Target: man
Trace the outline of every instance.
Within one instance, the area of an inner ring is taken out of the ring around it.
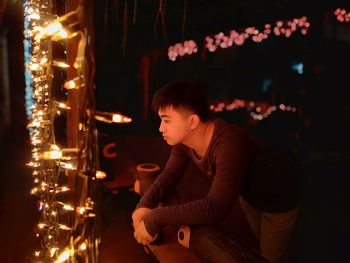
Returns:
[[[235,201],[239,200],[250,224],[252,231],[260,242],[260,248],[262,255],[273,262],[278,262],[285,252],[297,217],[299,198],[299,176],[289,159],[271,147],[252,137],[239,127],[223,120],[211,116],[204,87],[194,82],[177,80],[169,83],[155,93],[152,103],[153,109],[158,113],[161,119],[159,130],[168,144],[173,146],[170,157],[164,169],[149,189],[142,197],[132,216],[136,239],[139,243],[147,244],[155,240],[162,227],[168,225],[197,225],[220,224],[229,214]],[[190,162],[194,162],[211,182],[210,190],[200,199],[163,206],[158,206],[177,186],[181,180],[185,170]]]

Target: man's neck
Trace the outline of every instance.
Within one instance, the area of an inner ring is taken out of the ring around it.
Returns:
[[[188,141],[184,142],[184,144],[191,148],[195,151],[196,154],[200,159],[203,158],[206,152],[211,140],[213,133],[215,125],[213,121],[210,121],[206,122],[201,122],[199,126],[195,129],[188,140]]]

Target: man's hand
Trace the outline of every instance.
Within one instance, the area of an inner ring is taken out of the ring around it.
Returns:
[[[135,210],[132,215],[133,225],[135,232],[138,226],[146,215],[152,210],[148,208],[140,208],[136,210]]]
[[[144,224],[143,219],[138,225],[134,233],[134,236],[138,243],[140,243],[144,245],[146,245],[152,242],[157,238],[157,233],[156,235],[152,237],[147,231]]]

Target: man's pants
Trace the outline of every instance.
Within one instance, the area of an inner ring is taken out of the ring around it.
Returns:
[[[260,244],[260,252],[264,257],[274,263],[277,262],[287,262],[287,250],[292,236],[298,213],[299,207],[287,212],[277,213],[270,213],[264,212],[253,207],[249,204],[241,197],[239,199],[241,207],[245,214],[253,233],[257,238]]]

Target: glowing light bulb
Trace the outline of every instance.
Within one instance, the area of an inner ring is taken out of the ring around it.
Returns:
[[[55,262],[56,263],[62,263],[68,260],[70,256],[70,252],[69,251],[65,251],[61,253]]]
[[[59,31],[54,34],[53,35],[51,38],[53,41],[57,41],[68,38],[69,37],[68,32],[64,29],[60,29]]]
[[[65,63],[60,61],[55,61],[55,59],[52,63],[54,64],[52,65],[57,67],[64,68],[69,68],[70,66],[69,65]]]
[[[35,162],[30,162],[26,165],[33,167],[38,167],[41,165],[39,163]]]
[[[58,249],[59,248],[51,248],[50,251],[50,256],[53,257]]]
[[[69,188],[65,186],[61,187],[60,187],[56,189],[56,193],[61,193],[65,192],[70,191],[70,188]]]
[[[96,178],[99,179],[104,179],[108,176],[107,175],[105,172],[101,171],[96,171]]]
[[[60,224],[59,227],[60,229],[65,230],[71,230],[71,228],[65,225]]]
[[[38,188],[33,188],[31,191],[32,196],[33,195],[37,193],[38,192]]]
[[[47,26],[45,30],[47,35],[52,35],[58,32],[62,29],[62,24],[59,22],[57,21]]]
[[[53,150],[54,151],[49,151],[41,153],[41,155],[40,155],[42,159],[47,160],[51,160],[49,159],[53,160],[62,158],[62,153],[61,151]]]
[[[48,61],[49,60],[45,57],[41,59],[40,64],[43,65],[41,64],[46,64]]]
[[[123,117],[123,122],[126,123],[132,122],[132,119],[128,117]]]
[[[65,210],[72,211],[75,209],[70,205],[64,205],[63,209]]]
[[[77,210],[78,213],[82,215],[86,212],[86,208],[84,207],[78,207]]]
[[[64,84],[64,88],[69,89],[67,90],[72,89],[73,89],[77,88],[76,82],[73,80],[71,80],[69,81]]]
[[[95,117],[96,120],[108,123],[128,123],[132,121],[132,119],[128,117],[118,113],[104,112],[98,112],[100,111],[96,112],[94,117]]]
[[[28,18],[30,20],[39,20],[40,19],[40,15],[37,13],[33,13],[29,15]]]
[[[113,114],[112,119],[113,122],[121,122],[122,118],[123,117],[119,114]]]
[[[76,165],[71,164],[73,163],[64,162],[60,162],[60,166],[65,169],[70,170],[75,170],[77,169]]]
[[[39,69],[40,67],[40,65],[36,63],[32,64],[30,64],[29,68],[31,71],[35,71]]]
[[[72,109],[70,107],[63,103],[59,103],[58,106],[59,108],[66,109]]]
[[[87,247],[86,243],[84,243],[86,242],[82,243],[79,247],[80,250],[85,251]]]

